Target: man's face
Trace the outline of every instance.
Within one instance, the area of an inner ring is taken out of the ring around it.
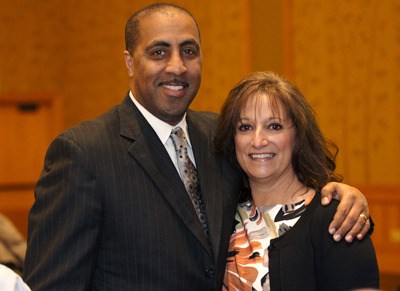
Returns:
[[[177,124],[182,118],[185,112],[196,95],[200,85],[201,79],[202,61],[199,34],[196,24],[190,16],[185,13],[175,10],[169,10],[165,12],[156,12],[144,17],[140,22],[140,40],[131,55],[128,51],[124,51],[125,60],[130,78],[130,84],[131,90],[137,101],[156,117],[172,125]]]

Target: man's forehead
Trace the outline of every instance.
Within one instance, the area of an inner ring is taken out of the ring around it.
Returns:
[[[199,36],[199,31],[197,25],[195,21],[191,15],[183,11],[177,9],[171,8],[173,9],[166,9],[154,11],[140,17],[139,24],[141,28],[147,27],[160,29],[167,24],[175,24],[178,28],[178,24],[185,23],[188,29],[192,29],[196,36]]]
[[[141,35],[142,40],[146,39],[145,41],[148,45],[156,42],[173,43],[186,44],[193,43],[200,44],[199,33],[195,24],[191,17],[185,21],[181,19],[170,18],[169,16],[165,17],[158,15],[153,14],[153,15],[142,20],[140,24],[141,25],[140,29]]]

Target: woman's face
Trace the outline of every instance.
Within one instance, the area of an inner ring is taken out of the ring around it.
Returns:
[[[240,112],[240,118],[236,128],[235,139],[236,155],[239,163],[244,172],[248,175],[250,183],[255,182],[265,182],[272,181],[275,183],[281,181],[278,179],[292,179],[295,175],[291,164],[295,137],[295,128],[292,122],[287,116],[287,114],[282,105],[278,100],[276,111],[271,106],[270,98],[264,94],[257,94],[249,98],[247,102]]]

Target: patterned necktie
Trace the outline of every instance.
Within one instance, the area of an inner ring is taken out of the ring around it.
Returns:
[[[177,158],[178,167],[184,184],[187,191],[191,200],[197,215],[204,230],[206,236],[209,240],[209,232],[206,219],[205,210],[200,194],[200,187],[199,187],[197,171],[194,165],[190,159],[188,154],[187,143],[185,135],[183,131],[180,127],[175,127],[177,128],[172,129],[171,138],[175,147]]]

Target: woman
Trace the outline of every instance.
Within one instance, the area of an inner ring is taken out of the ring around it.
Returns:
[[[224,289],[235,290],[347,290],[357,288],[379,288],[379,276],[375,252],[369,235],[363,240],[349,244],[343,241],[335,242],[327,231],[337,207],[336,202],[324,207],[319,202],[321,188],[330,181],[340,181],[341,177],[334,173],[337,147],[333,144],[326,141],[316,122],[313,111],[301,92],[291,83],[273,73],[267,72],[256,72],[246,77],[233,88],[222,108],[220,122],[215,141],[217,150],[224,153],[231,162],[243,171],[245,187],[242,201],[237,208],[236,221],[231,238],[224,281]]]

